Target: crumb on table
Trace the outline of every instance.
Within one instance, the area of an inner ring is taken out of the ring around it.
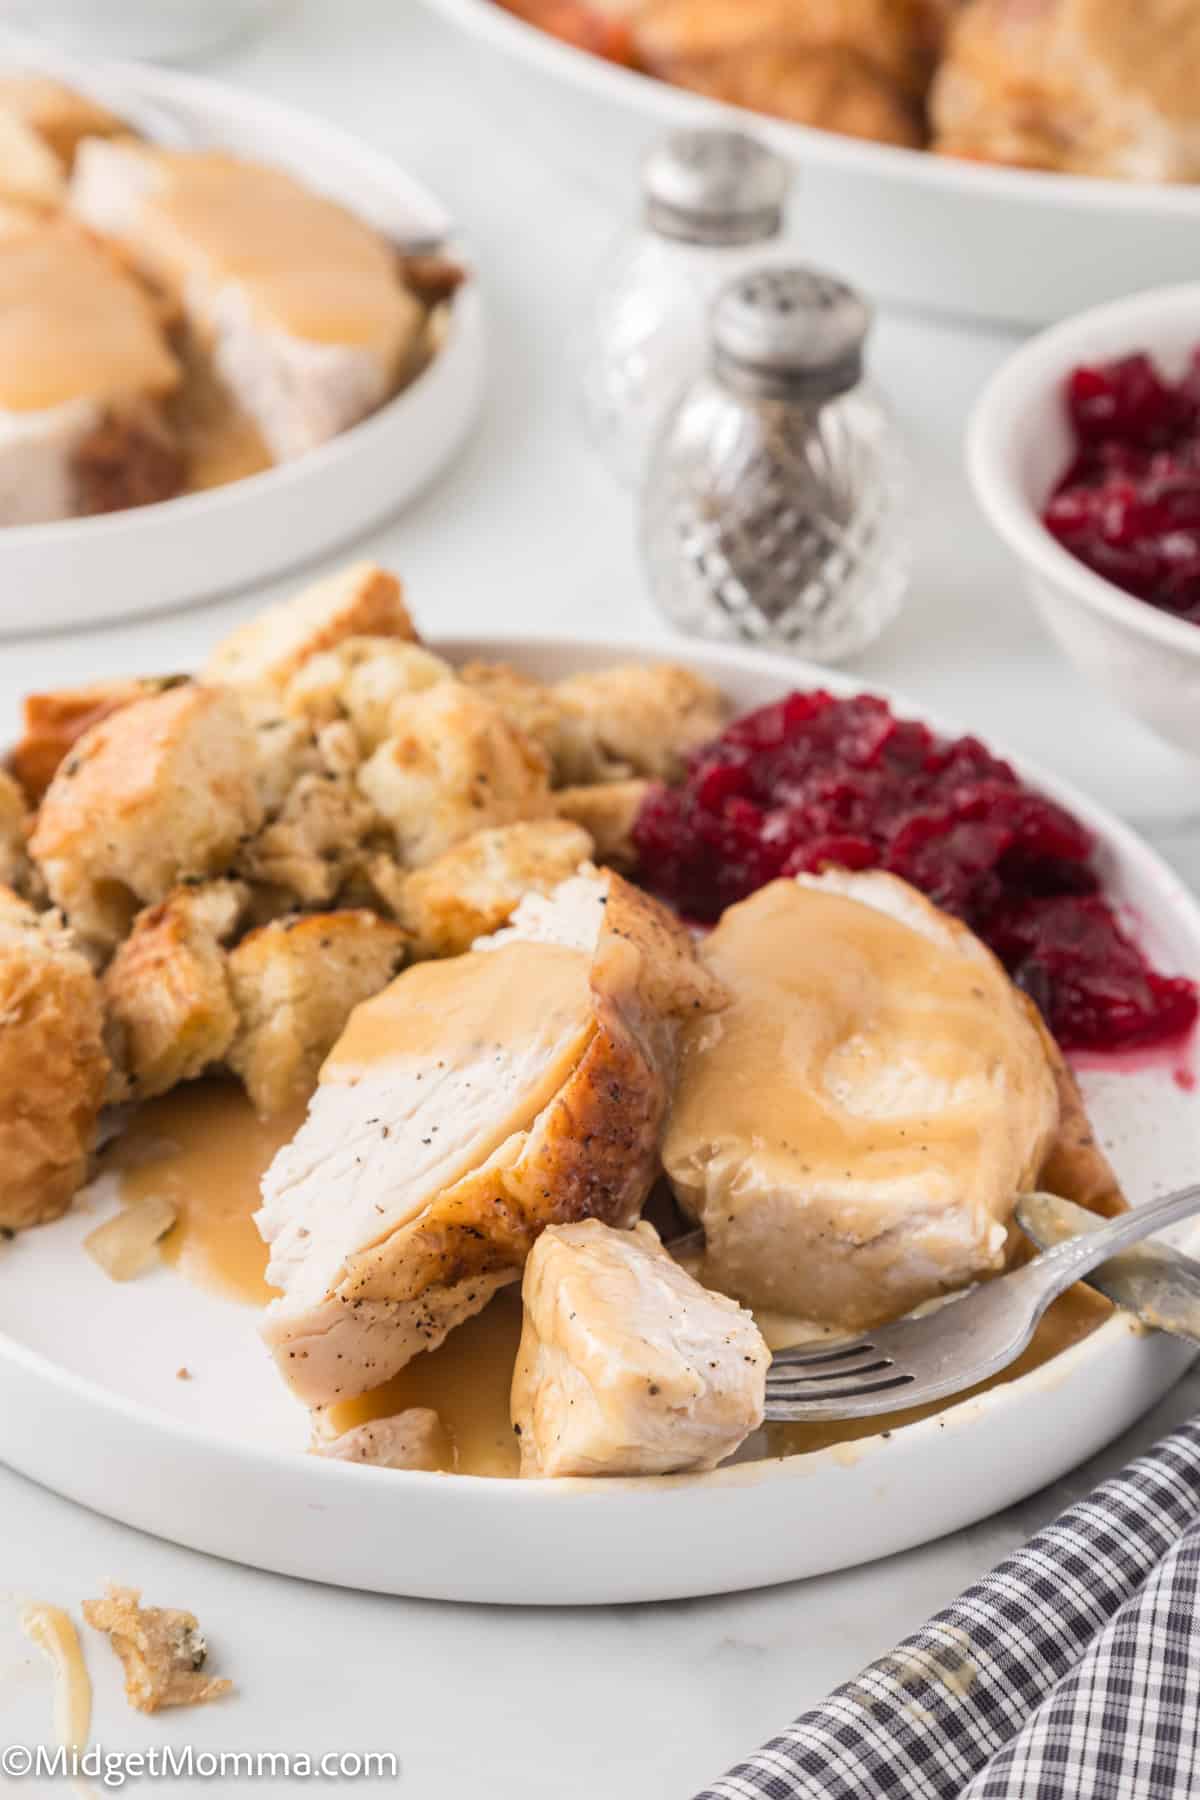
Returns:
[[[201,1704],[232,1691],[229,1679],[206,1677],[201,1672],[207,1657],[207,1644],[192,1613],[182,1610],[140,1607],[140,1590],[109,1583],[103,1598],[83,1601],[82,1612],[89,1625],[106,1634],[124,1669],[127,1699],[134,1708],[149,1713],[167,1706]]]

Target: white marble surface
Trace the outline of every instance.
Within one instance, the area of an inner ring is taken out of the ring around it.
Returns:
[[[0,1589],[73,1605],[109,1574],[199,1613],[240,1693],[222,1706],[145,1721],[123,1707],[111,1659],[92,1644],[89,1659],[97,1684],[95,1735],[108,1747],[191,1743],[212,1748],[391,1749],[402,1759],[402,1789],[419,1797],[485,1791],[498,1800],[680,1799],[914,1626],[1097,1478],[1197,1405],[1200,1377],[1192,1377],[1105,1458],[1018,1509],[926,1550],[797,1587],[694,1603],[569,1612],[483,1610],[338,1592],[220,1564],[105,1522],[0,1469]],[[622,189],[603,167],[566,174],[544,152],[549,110],[533,143],[503,66],[477,61],[409,0],[313,0],[293,8],[272,34],[221,59],[212,70],[346,123],[403,159],[450,203],[474,245],[493,314],[493,373],[482,429],[457,471],[366,546],[401,570],[426,628],[508,627],[642,635],[659,632],[637,569],[630,504],[593,461],[577,435],[562,357],[563,329],[621,215]],[[1007,347],[1006,338],[891,316],[878,327],[874,364],[915,449],[921,492],[917,585],[906,616],[861,663],[861,670],[1044,761],[1141,826],[1193,882],[1200,882],[1200,815],[1194,771],[1095,696],[1047,647],[1002,554],[988,539],[967,495],[958,448],[967,405]],[[118,671],[186,668],[250,602],[237,599],[153,622],[0,648],[0,736],[8,735],[24,688]],[[13,1607],[0,1607],[0,1743],[47,1740],[51,1694],[45,1667],[12,1632]],[[183,1784],[162,1780],[152,1791],[182,1794]],[[33,1780],[14,1791],[52,1792]],[[573,132],[568,106],[556,124]]]

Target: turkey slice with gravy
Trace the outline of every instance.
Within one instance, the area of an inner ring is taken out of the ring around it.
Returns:
[[[272,1252],[267,1278],[284,1292],[267,1310],[263,1334],[291,1390],[312,1407],[351,1397],[382,1383],[519,1275],[532,1243],[544,1225],[592,1217],[623,1227],[635,1222],[659,1166],[659,1145],[677,1062],[680,1020],[721,1004],[724,993],[699,962],[686,932],[662,907],[609,872],[589,870],[562,883],[551,896],[527,896],[508,927],[463,956],[413,966],[355,1013],[326,1062],[304,1126],[267,1171],[257,1223]]]
[[[1080,1107],[1069,1075],[1030,1005],[978,938],[903,882],[885,873],[830,873],[774,882],[727,911],[705,944],[705,961],[733,997],[726,1012],[690,1025],[663,1160],[681,1203],[704,1227],[707,1247],[701,1279],[751,1305],[850,1330],[870,1326],[1003,1267],[1014,1196],[1037,1183],[1052,1157],[1063,1163],[1064,1128],[1077,1134],[1064,1160],[1083,1178],[1108,1172],[1080,1125]]]
[[[141,272],[179,303],[198,340],[210,350],[217,375],[258,428],[274,459],[282,462],[317,447],[372,412],[393,391],[416,347],[425,309],[404,286],[393,248],[367,224],[284,171],[214,151],[173,151],[90,138],[80,149],[71,183],[70,210],[89,228],[118,242]]]

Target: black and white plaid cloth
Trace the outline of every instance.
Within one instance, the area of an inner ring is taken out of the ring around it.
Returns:
[[[970,1800],[1200,1800],[1200,1422],[1181,1429],[1067,1512],[898,1647],[704,1791],[700,1800]]]

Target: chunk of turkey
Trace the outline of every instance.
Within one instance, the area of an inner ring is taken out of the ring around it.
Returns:
[[[523,1476],[573,1476],[651,1474],[710,1469],[729,1456],[762,1421],[769,1351],[751,1315],[723,1294],[708,1291],[664,1250],[655,1229],[645,1221],[623,1231],[589,1220],[544,1230],[530,1254],[523,1281],[524,1323],[512,1386],[512,1419],[519,1436]]]
[[[311,1453],[325,1458],[389,1469],[423,1470],[432,1471],[448,1466],[452,1456],[446,1433],[437,1413],[429,1408],[413,1407],[396,1414],[360,1424],[328,1439],[317,1436],[311,1447]]]
[[[413,966],[356,1011],[324,1066],[305,1124],[265,1174],[257,1223],[271,1250],[268,1279],[284,1293],[269,1306],[262,1331],[281,1372],[297,1396],[316,1407],[372,1389],[482,1306],[499,1287],[517,1278],[542,1227],[594,1216],[619,1227],[634,1223],[659,1167],[659,1146],[677,1059],[680,1021],[723,1002],[721,988],[699,963],[687,932],[663,908],[610,872],[590,870],[522,903],[509,926],[462,957]]]
[[[832,872],[771,883],[727,912],[704,946],[705,962],[733,997],[726,1013],[689,1028],[663,1161],[682,1205],[704,1226],[707,1248],[701,1278],[746,1303],[849,1329],[870,1326],[1003,1267],[1014,1197],[1036,1183],[1058,1141],[1070,1081],[1029,1004],[988,949],[969,930],[899,879],[879,872]]]

